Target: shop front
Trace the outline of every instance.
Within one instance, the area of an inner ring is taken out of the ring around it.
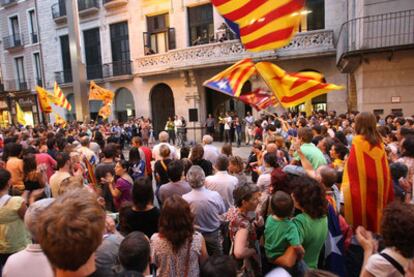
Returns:
[[[36,94],[29,92],[5,92],[0,97],[0,126],[5,127],[11,125],[17,125],[16,103],[18,103],[21,108],[23,112],[26,125],[34,126],[40,124],[40,117]]]

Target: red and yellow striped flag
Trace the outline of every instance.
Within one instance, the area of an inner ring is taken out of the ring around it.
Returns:
[[[345,165],[341,189],[344,195],[344,209],[346,221],[355,228],[361,225],[371,232],[379,233],[383,209],[393,200],[394,194],[386,153],[383,145],[373,146],[360,135],[354,137],[349,157]]]
[[[305,0],[212,0],[212,2],[219,12],[222,15],[227,19],[239,24],[241,41],[246,49],[252,51],[259,51],[270,50],[280,48],[288,44],[297,30],[301,20],[301,12],[304,7]]]
[[[62,107],[67,110],[70,111],[71,111],[72,108],[70,103],[69,102],[66,98],[63,92],[59,86],[58,85],[56,81],[55,80],[54,87],[55,105]]]
[[[49,101],[49,95],[50,95],[44,88],[37,86],[36,85],[35,89],[37,93],[40,106],[42,112],[45,113],[50,113],[52,112],[52,108]]]
[[[257,71],[261,76],[278,99],[282,106],[286,108],[295,106],[320,95],[327,93],[332,90],[340,90],[344,87],[323,82],[323,75],[319,73],[315,72],[286,73],[283,69],[269,62],[258,62],[256,66]]]
[[[104,102],[104,104],[108,103],[112,103],[114,97],[114,93],[111,91],[107,89],[103,88],[99,86],[92,80],[90,83],[89,100],[100,100]]]
[[[223,71],[219,73],[210,79],[204,82],[203,85],[210,88],[221,92],[234,97],[238,97],[241,93],[243,85],[256,71],[254,64],[251,59],[245,59],[240,61]]]

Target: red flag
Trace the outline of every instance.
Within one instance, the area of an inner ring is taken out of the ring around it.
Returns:
[[[270,106],[275,106],[278,102],[275,96],[274,95],[270,95],[265,91],[259,88],[249,93],[244,94],[238,97],[238,99],[247,104],[250,105],[259,111],[265,109]]]

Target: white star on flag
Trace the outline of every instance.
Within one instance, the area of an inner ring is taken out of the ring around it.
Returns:
[[[226,89],[227,87],[227,82],[224,80],[220,80],[222,81],[218,82],[218,87],[221,89]]]
[[[331,253],[335,253],[339,255],[343,255],[342,254],[337,245],[338,242],[342,239],[342,235],[340,235],[333,237],[331,233],[332,232],[328,232],[328,237],[325,243],[325,258],[328,257]]]

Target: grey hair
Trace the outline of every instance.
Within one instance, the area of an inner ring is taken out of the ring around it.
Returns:
[[[213,140],[212,136],[208,135],[204,135],[202,141],[204,141],[202,142],[206,144],[210,144],[214,141]]]
[[[33,240],[33,241],[38,242],[37,233],[38,227],[37,225],[39,220],[38,219],[40,215],[49,205],[53,203],[55,199],[53,198],[45,198],[47,199],[42,199],[31,204],[29,208],[27,210],[24,217],[24,222],[26,226],[26,227],[30,233]]]
[[[193,165],[188,171],[186,177],[187,182],[189,183],[192,188],[201,188],[204,184],[205,178],[205,174],[203,170],[200,166],[196,165]]]
[[[169,136],[167,132],[165,131],[161,131],[163,132],[160,132],[158,137],[160,142],[168,142],[169,138]]]

